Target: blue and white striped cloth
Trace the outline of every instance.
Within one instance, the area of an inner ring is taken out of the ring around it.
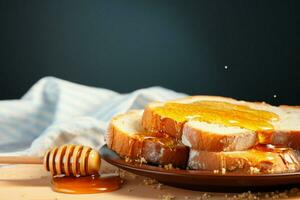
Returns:
[[[110,90],[80,85],[52,77],[45,77],[37,82],[20,100],[8,100],[0,101],[0,155],[37,155],[41,156],[48,148],[66,143],[80,144],[87,145],[95,148],[99,148],[103,145],[107,126],[110,119],[115,114],[124,112],[131,109],[142,109],[149,101],[163,101],[180,97],[185,96],[184,94],[175,92],[161,87],[153,87],[137,90],[128,94],[120,94]]]

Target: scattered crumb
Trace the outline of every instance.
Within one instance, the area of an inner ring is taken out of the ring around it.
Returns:
[[[141,163],[147,163],[146,159],[143,157],[140,158]]]
[[[226,173],[226,168],[222,168],[222,169],[221,173],[224,174]]]
[[[161,199],[164,200],[174,200],[175,198],[176,197],[170,194],[166,194],[168,195],[162,195]]]
[[[137,163],[141,165],[144,163],[146,164],[147,162],[145,158],[144,157],[140,157],[135,159],[133,159],[127,156],[124,157],[125,161],[125,162],[129,163],[133,163],[133,162]]]
[[[143,180],[143,184],[146,185],[153,185],[159,183],[154,179],[146,178],[144,179]]]
[[[294,195],[296,195],[300,193],[300,190],[297,188],[292,188],[291,190],[290,188],[289,194]]]
[[[289,190],[281,191],[281,192],[277,190],[273,192],[261,193],[262,192],[253,193],[250,191],[233,195],[227,194],[224,195],[224,199],[231,200],[244,200],[244,199],[248,200],[252,200],[269,199],[285,199],[290,197],[294,195],[300,194],[300,190],[297,188],[293,188]],[[198,197],[197,200],[202,200],[205,198],[201,197]]]
[[[144,157],[140,157],[134,160],[134,161],[139,164],[142,165],[144,162],[146,165],[147,162],[145,158]]]
[[[134,190],[131,188],[126,190],[129,192],[132,192]]]
[[[156,188],[160,190],[162,189],[163,184],[159,183],[158,184]]]
[[[119,169],[121,170],[117,171],[117,172],[121,178],[128,179],[136,179],[137,175],[134,174],[126,171],[124,170]]]
[[[260,173],[260,169],[255,167],[250,167],[250,173],[252,174],[256,174]]]
[[[173,169],[174,169],[172,164],[171,163],[167,165],[164,165],[164,168],[168,170]]]
[[[206,193],[204,193],[200,196],[196,197],[196,200],[207,200],[211,198],[211,195]]]
[[[289,197],[287,193],[285,192],[281,192],[283,193],[279,193],[279,197],[282,198],[288,198]]]
[[[121,178],[125,178],[126,176],[126,172],[123,170],[119,170],[119,175]]]
[[[219,170],[213,170],[214,175],[215,174],[218,174],[219,172]]]
[[[185,196],[184,199],[187,200],[191,198],[189,196]]]
[[[125,162],[128,162],[126,163],[132,162],[132,159],[126,156],[125,158]]]

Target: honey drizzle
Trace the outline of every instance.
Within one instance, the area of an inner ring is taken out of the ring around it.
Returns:
[[[145,141],[150,141],[159,143],[163,146],[168,147],[173,147],[179,142],[174,138],[172,137],[167,134],[160,132],[154,133],[149,132],[145,133],[140,133],[135,135],[135,139],[136,139],[142,142],[142,147],[143,146]]]
[[[188,103],[190,104],[178,103],[170,102],[161,107],[157,107],[154,112],[164,117],[171,118],[179,122],[184,122],[191,119],[217,124],[221,124],[225,126],[236,126],[247,129],[255,131],[269,131],[275,129],[271,123],[271,122],[279,120],[279,116],[274,113],[267,111],[254,109],[249,107],[245,105],[239,105],[226,102],[214,101],[197,101],[199,102]]]

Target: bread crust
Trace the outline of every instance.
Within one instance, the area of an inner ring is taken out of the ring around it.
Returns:
[[[130,135],[130,133],[125,132],[119,127],[117,127],[115,121],[127,114],[123,114],[117,116],[113,118],[109,126],[106,139],[108,147],[113,150],[117,153],[122,157],[127,157],[131,159],[139,159],[143,158],[149,163],[160,165],[165,165],[172,164],[172,166],[186,168],[189,152],[189,148],[185,146],[180,142],[177,141],[173,138],[167,138],[175,143],[171,145],[165,145],[158,137],[153,140],[136,136],[137,135]]]

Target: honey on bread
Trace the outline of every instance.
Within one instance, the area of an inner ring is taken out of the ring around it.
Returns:
[[[155,113],[162,116],[167,118],[171,118],[179,122],[184,122],[191,119],[205,122],[210,123],[218,124],[226,126],[235,126],[251,130],[257,132],[259,139],[260,143],[267,143],[270,141],[272,134],[271,134],[274,129],[272,122],[279,120],[279,116],[276,114],[268,111],[255,109],[249,107],[249,106],[219,101],[200,101],[189,103],[182,103],[168,102],[163,106],[155,108]],[[262,132],[265,134],[260,134]]]
[[[243,128],[249,129],[255,131],[264,131],[273,130],[274,128],[271,122],[279,120],[279,116],[274,113],[262,110],[257,110],[244,105],[239,105],[226,102],[214,101],[197,101],[199,102],[188,103],[190,104],[180,103],[174,103],[170,102],[165,104],[164,106],[155,108],[155,112],[162,116],[167,117],[174,119],[179,122],[183,122],[191,119],[217,124],[221,124],[227,126],[237,126]]]
[[[145,141],[146,140],[155,142],[159,143],[164,146],[168,147],[172,147],[176,145],[180,141],[174,140],[176,139],[172,137],[165,133],[161,132],[154,133],[152,132],[143,132],[145,133],[140,133],[134,136],[134,138],[141,141]]]

